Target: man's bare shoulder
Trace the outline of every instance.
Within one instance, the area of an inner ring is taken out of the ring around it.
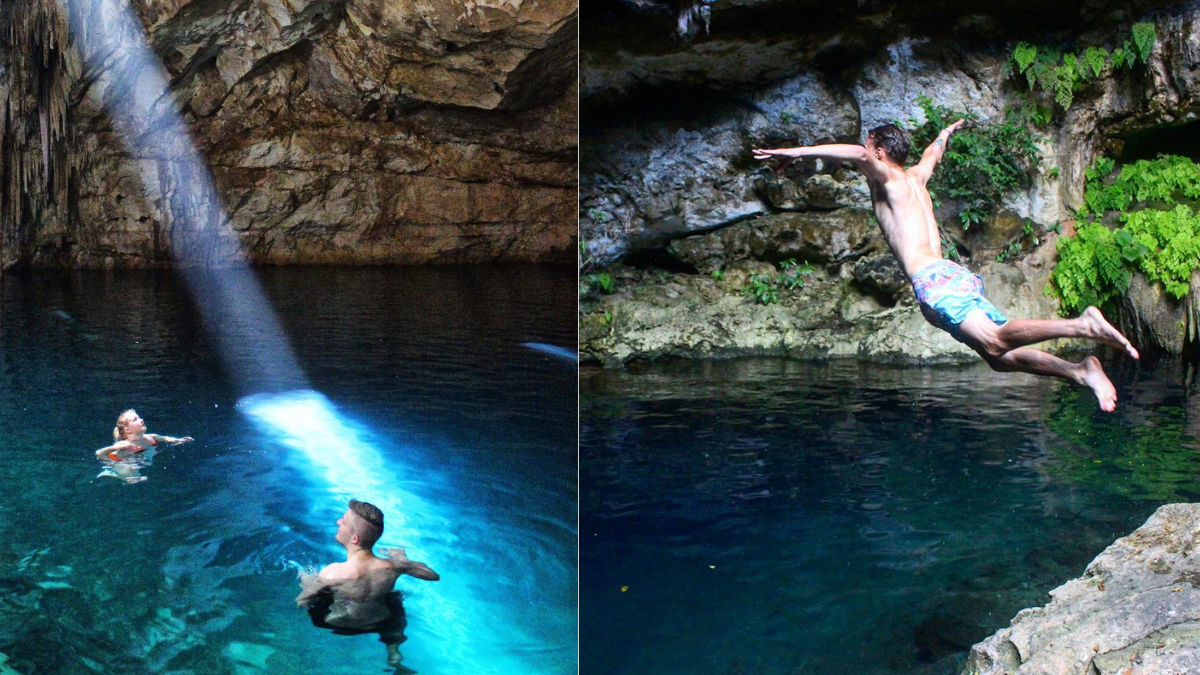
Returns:
[[[395,567],[390,558],[374,556],[366,564],[365,571],[370,572],[391,572],[395,570]]]
[[[357,575],[351,566],[346,563],[332,563],[321,569],[318,576],[320,580],[327,582],[332,582],[341,581],[354,578]]]
[[[878,172],[871,174],[864,174],[869,185],[874,189],[891,189],[907,183],[907,171],[901,167],[894,166],[883,162],[878,162],[880,168]]]
[[[911,182],[915,182],[915,185],[924,186],[928,180],[929,176],[928,172],[918,164],[908,168],[902,172],[904,177]]]

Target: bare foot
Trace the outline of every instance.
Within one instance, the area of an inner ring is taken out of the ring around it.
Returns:
[[[1085,369],[1082,378],[1082,383],[1091,388],[1098,400],[1100,408],[1107,412],[1115,411],[1117,396],[1115,388],[1105,373],[1098,359],[1090,355],[1079,364]]]
[[[1091,338],[1125,350],[1134,359],[1139,359],[1139,353],[1125,337],[1107,321],[1096,307],[1091,306],[1084,311],[1080,318],[1084,323]]]

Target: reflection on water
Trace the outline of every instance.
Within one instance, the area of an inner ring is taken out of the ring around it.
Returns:
[[[1112,376],[1122,397],[1116,415],[1100,413],[1089,393],[1055,381],[1020,375],[998,377],[985,367],[922,369],[750,359],[724,362],[669,363],[617,372],[587,370],[581,374],[581,673],[656,673],[958,673],[970,645],[1009,623],[1018,609],[1046,603],[1048,590],[1073,577],[1112,540],[1136,528],[1162,502],[1194,499],[1200,492],[1196,429],[1200,416],[1187,401],[1197,391],[1178,364],[1116,366]]]
[[[379,547],[404,547],[443,575],[438,583],[400,579],[406,613],[404,665],[423,673],[574,673],[575,653],[575,370],[558,358],[523,347],[521,343],[572,344],[575,296],[572,270],[505,268],[267,270],[261,275],[304,369],[345,434],[307,455],[282,435],[264,433],[235,408],[240,392],[227,378],[212,338],[175,277],[160,274],[92,273],[5,276],[0,294],[0,475],[9,480],[0,542],[0,660],[18,672],[307,673],[357,674],[384,671],[388,654],[378,635],[340,635],[316,628],[296,604],[298,568],[344,559],[333,537],[350,492],[372,491],[388,519]],[[112,419],[135,406],[155,433],[185,431],[197,440],[158,454],[138,485],[98,477],[94,450],[111,442]]]

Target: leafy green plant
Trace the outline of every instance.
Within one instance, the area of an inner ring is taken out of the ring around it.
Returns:
[[[1192,270],[1200,268],[1200,217],[1187,206],[1182,204],[1169,211],[1152,210],[1148,209],[1128,214],[1124,219],[1126,229],[1116,231],[1119,239],[1121,235],[1127,243],[1123,251],[1132,251],[1132,257],[1126,256],[1127,261],[1136,262],[1149,281],[1161,282],[1168,293],[1178,299],[1184,297],[1189,291]]]
[[[1116,176],[1111,176],[1116,165],[1113,160],[1100,156],[1085,173],[1085,202],[1080,215],[1099,215],[1109,211],[1126,211],[1136,202],[1156,201],[1174,204],[1181,198],[1192,199],[1200,198],[1200,167],[1189,158],[1169,155],[1161,155],[1153,160],[1141,160],[1124,166]]]
[[[792,123],[797,121],[797,117],[795,114],[788,111],[781,111],[778,115],[779,121],[785,124]]]
[[[1098,223],[1084,223],[1079,226],[1075,237],[1058,239],[1059,262],[1052,273],[1052,288],[1061,301],[1064,312],[1077,311],[1092,305],[1103,306],[1126,292],[1131,276],[1130,270],[1121,263],[1122,253],[1111,230]]]
[[[1008,259],[1015,257],[1022,252],[1022,244],[1019,242],[1010,242],[1008,246],[999,253],[996,257],[996,262],[1003,262]]]
[[[777,275],[765,274],[753,275],[748,286],[743,291],[746,296],[753,298],[763,305],[773,304],[777,302],[780,289],[794,290],[805,286],[805,278],[813,274],[814,270],[808,263],[799,263],[794,259],[786,259],[779,264],[780,271]]]
[[[588,210],[588,215],[594,223],[603,224],[611,221],[614,219],[612,215],[607,212],[600,209],[593,208]]]
[[[760,274],[758,275],[753,275],[749,284],[744,291],[747,296],[753,298],[763,305],[775,304],[778,300],[778,291],[771,276],[766,274]]]
[[[1036,247],[1040,245],[1040,238],[1035,234],[1035,230],[1032,221],[1027,219],[1024,224],[1022,232],[1025,237],[1031,242],[1033,247]]]
[[[718,268],[711,271],[711,277],[715,280],[721,280],[724,278],[724,274],[723,270]]]
[[[1157,35],[1155,25],[1149,22],[1140,22],[1133,25],[1132,29],[1133,41],[1137,51],[1137,55],[1143,64],[1147,62],[1154,45],[1157,39]]]
[[[615,288],[614,282],[610,274],[606,272],[599,272],[601,273],[588,274],[583,277],[591,286],[598,287],[604,294],[610,294],[614,292]]]
[[[1036,115],[1027,104],[1010,108],[1003,122],[982,124],[971,111],[956,111],[934,104],[929,97],[922,95],[916,100],[924,113],[925,121],[912,130],[913,143],[918,147],[930,144],[941,130],[959,118],[967,119],[970,124],[956,133],[946,150],[929,184],[929,191],[937,204],[950,199],[960,206],[959,219],[966,229],[985,220],[1007,191],[1030,186],[1041,159],[1037,136],[1028,126]]]
[[[955,242],[943,233],[939,233],[940,235],[941,250],[946,258],[956,262],[961,261],[961,256]]]
[[[1040,47],[1022,42],[1015,45],[1009,61],[1006,66],[1014,76],[1022,76],[1030,92],[1040,91],[1051,96],[1063,110],[1069,108],[1083,83],[1098,78],[1117,69],[1132,67],[1138,62],[1146,64],[1157,39],[1156,26],[1150,22],[1139,22],[1131,27],[1131,37],[1110,53],[1102,47],[1089,46],[1079,53],[1047,47]]]
[[[996,257],[996,262],[1003,262],[1021,255],[1025,250],[1027,244],[1031,250],[1039,246],[1041,242],[1035,230],[1034,224],[1031,220],[1026,219],[1023,225],[1021,234],[1018,239],[1009,243]]]
[[[1132,272],[1140,270],[1150,282],[1159,282],[1172,297],[1181,298],[1189,292],[1192,271],[1200,268],[1200,215],[1178,201],[1200,199],[1200,167],[1188,158],[1164,155],[1152,160],[1142,160],[1125,166],[1116,174],[1113,160],[1101,157],[1085,173],[1085,204],[1078,213],[1082,218],[1075,237],[1058,239],[1059,262],[1052,274],[1052,285],[1047,291],[1061,299],[1064,312],[1081,309],[1091,304],[1101,305],[1126,292]],[[1098,216],[1117,210],[1120,228],[1110,229],[1099,222]],[[1130,208],[1148,203],[1166,205],[1171,208]]]
[[[777,282],[787,289],[796,289],[804,286],[804,278],[812,275],[814,271],[812,267],[806,263],[799,263],[794,259],[788,259],[780,262],[781,273],[777,279]]]
[[[1108,62],[1109,54],[1107,50],[1093,46],[1086,47],[1086,49],[1082,58],[1083,63],[1090,67],[1093,75],[1097,78],[1101,77],[1104,72],[1108,70]]]

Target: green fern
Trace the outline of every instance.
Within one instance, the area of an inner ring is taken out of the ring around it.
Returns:
[[[1116,47],[1111,54],[1112,67],[1115,70],[1125,67],[1125,62],[1127,51],[1121,47]]]
[[[1007,76],[1023,75],[1030,92],[1040,90],[1053,98],[1056,104],[1063,109],[1069,108],[1082,84],[1091,79],[1101,77],[1106,71],[1132,67],[1139,61],[1145,65],[1158,38],[1155,25],[1149,22],[1143,22],[1132,25],[1132,40],[1127,39],[1110,53],[1102,47],[1089,46],[1080,54],[1064,52],[1051,48],[1039,47],[1022,42],[1016,44],[1004,70]]]
[[[1081,309],[1090,304],[1105,304],[1126,293],[1133,271],[1140,271],[1151,282],[1159,282],[1172,297],[1181,298],[1189,292],[1192,273],[1200,268],[1200,215],[1178,201],[1200,199],[1200,168],[1189,158],[1163,155],[1153,160],[1143,160],[1125,166],[1117,173],[1112,160],[1100,156],[1085,173],[1085,206],[1079,211],[1082,217],[1117,211],[1122,227],[1112,230],[1096,221],[1080,221],[1075,237],[1058,239],[1059,262],[1052,274],[1052,285],[1046,292],[1061,299],[1063,313]],[[1136,202],[1174,205],[1169,209],[1144,208],[1128,211]]]
[[[1061,108],[1065,109],[1069,108],[1073,100],[1074,90],[1076,86],[1076,80],[1074,64],[1074,55],[1066,55],[1071,58],[1071,61],[1063,64],[1054,70],[1054,81],[1055,101]]]
[[[1016,44],[1013,54],[1013,58],[1017,65],[1019,73],[1024,74],[1027,68],[1033,63],[1037,56],[1038,51],[1036,47],[1023,42]]]
[[[1107,65],[1108,57],[1108,53],[1106,49],[1090,46],[1084,52],[1083,60],[1090,68],[1095,77],[1100,77]]]
[[[1134,24],[1132,28],[1133,41],[1137,51],[1137,55],[1143,64],[1147,63],[1149,57],[1157,38],[1155,24],[1150,22],[1140,22]]]

